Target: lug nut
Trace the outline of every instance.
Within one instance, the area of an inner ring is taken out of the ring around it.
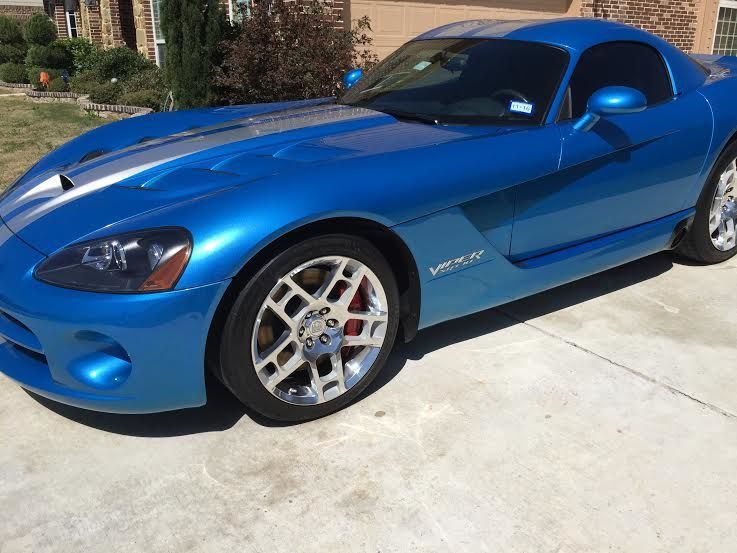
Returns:
[[[301,337],[303,336],[305,332],[305,328],[303,327],[302,326],[299,330],[299,337]]]
[[[325,334],[324,334],[320,336],[320,339],[321,343],[326,344],[327,344],[330,342],[330,338]]]
[[[312,338],[308,338],[306,341],[306,345],[308,348],[312,348],[314,346],[314,342]]]
[[[338,322],[337,320],[333,319],[329,319],[327,322],[327,326],[332,328],[336,326],[337,326]]]
[[[326,307],[319,311],[320,315],[325,315],[329,313],[330,312],[330,308]]]

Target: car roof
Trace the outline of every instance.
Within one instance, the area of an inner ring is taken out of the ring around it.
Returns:
[[[545,43],[580,52],[598,43],[619,40],[625,41],[636,40],[659,46],[666,43],[654,35],[625,24],[600,19],[578,18],[559,18],[561,19],[527,20],[472,20],[453,23],[431,30],[419,36],[416,40],[436,38],[502,38]]]
[[[601,19],[581,18],[560,18],[539,20],[472,20],[453,23],[431,30],[419,36],[415,40],[439,38],[499,38],[541,43],[560,47],[570,51],[575,63],[582,52],[598,44],[615,41],[632,41],[644,43],[657,49],[662,55],[672,79],[675,94],[681,94],[695,89],[702,85],[706,79],[706,72],[682,51],[660,37],[626,24]]]

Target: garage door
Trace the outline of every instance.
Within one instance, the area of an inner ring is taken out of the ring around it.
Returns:
[[[580,14],[580,1],[562,0],[491,0],[481,1],[477,4],[456,2],[452,0],[444,2],[418,2],[398,0],[380,1],[354,0],[350,2],[350,17],[354,20],[366,15],[370,17],[372,29],[374,33],[374,48],[380,57],[385,57],[407,41],[428,30],[452,22],[473,19],[529,19],[558,17]]]

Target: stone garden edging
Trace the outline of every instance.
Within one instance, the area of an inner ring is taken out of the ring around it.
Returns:
[[[31,89],[33,88],[31,84],[17,83],[7,83],[3,81],[0,81],[0,87],[4,88],[21,89]]]

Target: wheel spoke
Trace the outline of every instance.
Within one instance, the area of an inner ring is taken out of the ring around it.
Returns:
[[[342,259],[333,269],[328,276],[323,284],[317,292],[316,297],[320,299],[326,300],[328,295],[331,293],[335,286],[342,278],[343,272],[348,262],[348,259]]]
[[[376,325],[372,324],[364,324],[361,334],[354,336],[348,335],[344,337],[344,346],[357,346],[380,347],[383,345],[384,337],[384,324],[379,325],[375,328]]]
[[[333,372],[335,375],[334,380],[337,381],[339,394],[341,394],[346,391],[345,384],[345,379],[344,366],[343,362],[342,357],[339,351],[330,356]]]
[[[366,322],[370,324],[376,322],[388,322],[388,313],[384,312],[375,313],[367,312],[362,312],[346,311],[346,315],[345,315],[348,320],[357,320]]]
[[[332,303],[347,310],[348,307],[355,296],[368,270],[363,266],[361,266],[349,277],[344,277],[342,280],[346,282],[347,286],[338,299]]]
[[[715,199],[718,199],[721,203],[721,200],[725,194],[728,186],[728,182],[733,173],[726,171],[720,176],[715,196]]]
[[[344,345],[350,347],[356,347],[360,346],[369,347],[380,347],[383,343],[383,337],[372,337],[368,335],[362,335],[355,336],[346,336],[345,338]]]
[[[318,403],[322,403],[324,401],[323,384],[320,378],[319,373],[316,362],[313,361],[309,363],[310,369],[310,373],[312,388],[315,393],[317,397]]]
[[[277,361],[277,357],[289,346],[294,344],[294,341],[291,332],[284,332],[268,349],[260,354],[255,355],[254,365],[258,369],[262,368],[270,363],[273,363],[278,366]]]
[[[287,276],[280,280],[278,285],[286,285],[290,290],[278,301],[273,300],[271,295],[265,300],[265,305],[285,323],[292,331],[296,331],[299,322],[308,309],[310,301],[314,299],[290,277]],[[286,307],[294,297],[298,297],[303,304],[300,310],[291,317],[286,311]]]
[[[709,221],[709,231],[711,235],[718,229],[721,222],[721,210],[716,211],[712,210]]]
[[[724,246],[726,250],[730,249],[735,246],[735,221],[732,219],[727,219],[725,222]]]

